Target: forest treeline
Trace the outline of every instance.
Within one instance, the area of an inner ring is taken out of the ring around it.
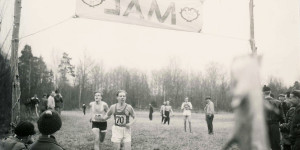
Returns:
[[[205,104],[204,97],[210,96],[215,105],[217,111],[231,111],[230,78],[227,72],[221,64],[215,63],[211,63],[207,64],[204,70],[198,72],[182,67],[180,61],[176,58],[170,58],[168,64],[158,69],[147,72],[122,66],[107,69],[104,62],[97,62],[87,55],[83,55],[78,64],[72,64],[72,57],[66,53],[57,58],[53,58],[54,67],[51,68],[47,66],[42,57],[33,56],[31,46],[27,45],[22,49],[19,59],[19,69],[21,89],[21,103],[25,104],[27,99],[37,94],[40,99],[44,93],[48,94],[54,90],[59,89],[63,97],[65,110],[79,108],[81,107],[83,103],[88,104],[94,100],[94,91],[103,91],[103,100],[110,105],[116,102],[115,91],[122,89],[128,91],[127,102],[136,108],[147,108],[150,102],[154,107],[158,107],[162,104],[164,100],[169,100],[174,109],[179,108],[185,97],[188,96],[195,110],[202,110]],[[268,85],[272,90],[275,97],[278,95],[294,88],[300,88],[298,80],[289,87],[285,87],[280,79],[276,78],[270,77]]]

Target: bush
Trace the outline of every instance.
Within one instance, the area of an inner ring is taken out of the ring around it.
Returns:
[[[0,95],[0,136],[4,136],[4,135],[9,133],[11,117],[11,109],[12,105],[11,98],[12,87],[11,80],[12,82],[10,63],[9,65],[9,60],[1,53],[1,49],[0,51]]]

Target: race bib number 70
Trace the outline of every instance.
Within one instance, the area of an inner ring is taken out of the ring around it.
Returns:
[[[121,126],[122,126],[126,124],[126,115],[116,115],[115,124]]]

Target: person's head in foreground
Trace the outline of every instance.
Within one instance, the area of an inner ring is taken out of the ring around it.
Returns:
[[[43,112],[37,122],[39,131],[43,135],[51,135],[55,133],[56,131],[60,130],[61,126],[62,126],[62,122],[60,116],[56,111],[52,110],[48,110],[44,112]]]
[[[27,143],[32,143],[32,137],[30,137],[36,133],[34,129],[34,125],[31,122],[27,121],[20,121],[16,127],[14,131],[15,134],[17,138],[21,140],[22,142]]]
[[[27,144],[31,144],[33,141],[31,136],[35,134],[34,126],[31,122],[27,121],[20,121],[14,130],[15,135],[13,136],[11,136],[5,139],[0,142],[0,149],[3,150],[20,150],[25,149],[27,148]]]
[[[42,150],[46,149],[57,150],[62,150],[62,149],[58,143],[57,143],[53,134],[59,130],[61,129],[62,123],[60,116],[57,111],[51,110],[45,110],[47,111],[43,112],[37,122],[38,128],[41,134],[42,134],[37,141],[32,144],[29,149],[32,150]]]

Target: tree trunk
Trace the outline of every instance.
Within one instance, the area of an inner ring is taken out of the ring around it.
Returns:
[[[78,103],[78,107],[81,108],[81,101],[82,89],[82,85],[80,83],[79,88],[79,96]]]
[[[14,20],[13,29],[12,40],[11,59],[11,69],[13,78],[12,85],[12,103],[11,116],[12,114],[11,121],[13,123],[18,123],[20,119],[20,101],[19,101],[21,93],[20,88],[19,76],[18,69],[18,57],[19,37],[19,29],[20,25],[21,9],[21,0],[15,0],[14,15]]]

